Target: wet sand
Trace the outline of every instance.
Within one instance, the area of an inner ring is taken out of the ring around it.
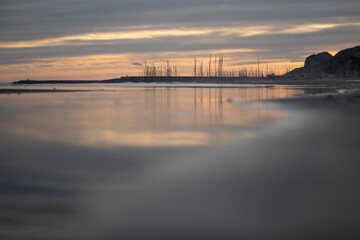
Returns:
[[[212,239],[317,239],[360,239],[360,223],[358,219],[360,211],[360,161],[360,92],[357,84],[343,86],[327,85],[329,91],[311,92],[307,95],[275,100],[260,100],[270,104],[267,108],[287,112],[288,116],[274,122],[263,130],[251,132],[249,127],[244,127],[249,134],[235,138],[225,144],[220,142],[212,147],[147,148],[126,148],[100,149],[72,144],[17,138],[0,140],[2,195],[0,206],[4,213],[1,217],[0,236],[6,239]],[[235,100],[226,103],[235,109],[242,107],[244,102]],[[53,121],[74,114],[58,115],[54,108]],[[85,111],[86,123],[92,118]],[[90,103],[87,110],[93,111]],[[41,119],[30,119],[36,123]]]
[[[360,123],[360,90],[350,90],[345,92],[292,98],[270,101],[274,103],[273,107],[290,110],[293,116],[275,125],[259,138],[235,141],[226,147],[215,147],[206,153],[194,153],[185,161],[175,163],[170,161],[166,167],[149,174],[156,174],[155,181],[150,181],[147,189],[156,189],[156,191],[146,190],[123,199],[120,194],[115,194],[110,197],[101,196],[96,200],[108,204],[108,211],[100,214],[104,219],[108,218],[106,229],[112,232],[108,235],[109,239],[125,238],[142,239],[153,236],[159,239],[169,239],[180,235],[179,239],[345,239],[360,239],[360,224],[358,220],[360,196],[358,184],[360,180]],[[136,217],[141,218],[141,222],[130,222],[121,219],[131,219]],[[169,177],[169,171],[173,169],[174,175]],[[116,203],[111,203],[115,199],[120,201]]]
[[[272,101],[274,108],[291,110],[292,116],[274,125],[258,138],[240,139],[226,146],[217,146],[205,153],[196,151],[186,154],[169,158],[166,165],[149,171],[141,181],[147,186],[139,192],[133,192],[125,197],[120,193],[116,193],[94,197],[94,202],[107,206],[106,210],[102,208],[95,210],[96,220],[101,219],[106,239],[146,239],[150,236],[160,239],[309,239],[360,239],[360,224],[358,220],[360,196],[358,184],[360,180],[360,134],[360,94],[357,89],[346,92],[293,98]]]

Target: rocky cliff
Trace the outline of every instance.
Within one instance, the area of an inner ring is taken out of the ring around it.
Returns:
[[[318,78],[327,77],[359,77],[360,73],[360,45],[352,48],[346,49],[339,52],[334,56],[333,56],[327,52],[318,53],[307,57],[304,64],[304,67],[298,68],[285,74],[285,76],[296,77]]]

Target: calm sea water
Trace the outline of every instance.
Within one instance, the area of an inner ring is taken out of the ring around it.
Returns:
[[[79,89],[96,91],[0,94],[0,238],[5,239],[191,239],[261,238],[265,239],[300,236],[332,226],[354,230],[353,214],[346,209],[345,202],[350,206],[359,197],[351,191],[355,186],[350,178],[338,186],[334,185],[332,168],[324,169],[326,158],[333,162],[335,157],[346,158],[345,145],[334,150],[323,146],[329,139],[320,136],[332,126],[321,124],[323,116],[307,110],[295,111],[262,100],[284,98],[304,94],[305,89],[282,86],[251,86],[235,87],[230,85],[220,86],[148,84],[144,85],[123,85],[35,86],[44,89]],[[333,168],[340,177],[352,175],[353,165],[340,165],[344,170],[339,173],[338,167]],[[340,198],[339,201],[324,201],[330,197]],[[346,136],[336,135],[346,143]],[[341,190],[344,184],[351,189]],[[312,144],[321,138],[316,147]]]

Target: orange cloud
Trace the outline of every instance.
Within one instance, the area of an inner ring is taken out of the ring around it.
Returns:
[[[351,26],[360,26],[360,22],[349,22],[345,23],[318,23],[294,25],[287,26],[287,25],[280,26],[269,25],[241,26],[202,28],[172,28],[152,29],[148,27],[141,29],[135,28],[135,30],[125,30],[110,32],[96,32],[79,35],[67,36],[55,38],[41,39],[39,40],[0,42],[0,48],[23,48],[68,45],[91,45],[93,41],[125,40],[126,39],[147,39],[165,37],[199,36],[203,35],[212,34],[223,36],[228,35],[236,35],[240,37],[247,37],[259,35],[293,34],[315,32],[338,27]]]

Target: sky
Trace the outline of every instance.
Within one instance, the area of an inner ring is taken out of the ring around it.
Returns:
[[[106,79],[129,75],[140,75],[145,62],[161,67],[169,60],[170,65],[176,65],[180,75],[192,75],[194,58],[200,63],[208,64],[209,55],[222,54],[224,58],[224,67],[228,70],[236,70],[244,67],[251,68],[260,62],[261,68],[281,74],[286,69],[302,66],[306,56],[324,51],[334,54],[343,49],[360,45],[360,0],[354,0],[211,0],[43,0],[0,0],[0,82],[10,82],[22,79]]]

